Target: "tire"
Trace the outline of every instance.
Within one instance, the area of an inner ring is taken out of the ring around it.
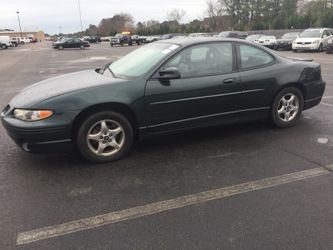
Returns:
[[[60,50],[63,50],[63,46],[59,45],[61,46],[58,46],[59,51]]]
[[[323,50],[323,44],[320,44],[318,48],[317,52],[322,52]]]
[[[2,44],[1,47],[3,49],[7,49],[8,48],[6,44]]]
[[[120,45],[123,47],[124,45],[121,41]]]
[[[286,87],[279,92],[274,99],[272,106],[271,113],[271,117],[273,122],[275,126],[281,128],[285,128],[293,126],[298,120],[302,113],[304,105],[304,100],[302,92],[298,88],[294,87]],[[294,98],[293,100],[291,99],[292,95]]]
[[[83,49],[85,49],[85,47],[86,46],[82,45],[80,47],[81,51]]]
[[[292,50],[295,54],[296,53],[299,51],[294,49]]]
[[[113,47],[113,44],[111,44],[111,47]]]
[[[91,115],[83,121],[78,130],[76,139],[77,147],[82,156],[91,162],[100,163],[114,161],[123,157],[130,149],[133,143],[134,137],[134,132],[131,123],[121,114],[111,111],[103,111]],[[111,130],[117,131],[112,133]],[[91,139],[88,139],[89,135]],[[104,125],[102,127],[103,121]]]

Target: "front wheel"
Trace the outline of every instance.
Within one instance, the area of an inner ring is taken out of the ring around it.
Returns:
[[[317,51],[320,52],[324,51],[323,50],[323,44],[320,44]]]
[[[118,113],[110,111],[102,111],[104,112],[99,112],[88,117],[81,125],[77,133],[77,146],[79,151],[87,160],[99,163],[117,160],[123,157],[130,149],[133,143],[134,134],[132,125],[124,116]]]
[[[63,50],[63,46],[59,46],[58,48],[59,50]]]
[[[7,49],[8,48],[6,44],[2,44],[1,47],[3,49]]]
[[[81,51],[83,49],[85,49],[85,47],[86,46],[82,45],[80,47]]]
[[[282,128],[293,126],[297,121],[301,115],[302,111],[303,111],[304,101],[303,95],[299,89],[294,87],[288,87],[283,89],[278,93],[273,102],[271,113],[272,118],[273,122],[277,127]]]

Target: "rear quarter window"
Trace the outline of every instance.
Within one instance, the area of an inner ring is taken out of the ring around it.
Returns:
[[[260,49],[253,46],[242,44],[239,45],[240,55],[240,60],[241,66],[240,64],[241,69],[247,69],[259,67],[272,63],[274,59],[270,54]]]

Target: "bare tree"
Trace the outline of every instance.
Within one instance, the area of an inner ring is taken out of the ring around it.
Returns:
[[[169,12],[167,14],[167,20],[170,21],[177,21],[180,25],[181,21],[186,14],[186,12],[182,9],[175,8],[173,9]]]

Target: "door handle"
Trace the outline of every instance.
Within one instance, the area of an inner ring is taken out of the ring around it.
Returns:
[[[235,82],[235,79],[233,78],[230,78],[223,80],[223,83],[226,84],[231,84]]]

